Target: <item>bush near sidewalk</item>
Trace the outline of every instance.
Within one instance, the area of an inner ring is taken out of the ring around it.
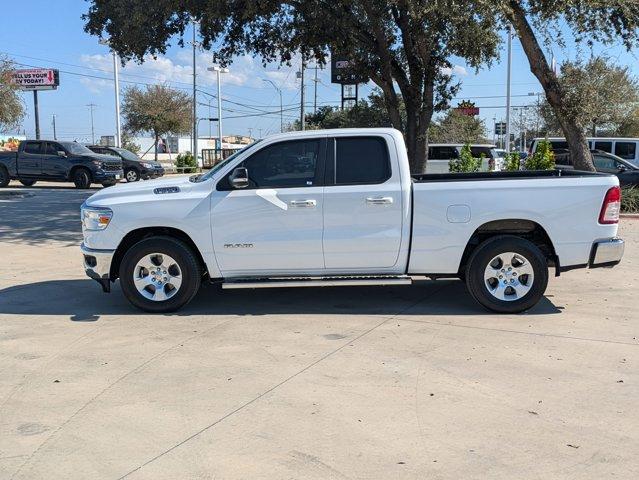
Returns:
[[[639,187],[632,186],[630,187],[623,187],[622,190],[621,213],[632,213],[636,214],[639,213]]]
[[[555,159],[550,140],[546,139],[539,142],[539,143],[534,154],[525,158],[525,169],[530,171],[537,170],[553,170],[555,167]]]
[[[478,172],[482,165],[482,158],[474,158],[472,154],[470,144],[467,144],[462,147],[459,158],[449,160],[449,171],[452,173]]]
[[[175,165],[178,173],[195,173],[198,167],[197,162],[193,155],[189,152],[183,153],[185,154],[180,154],[176,157],[176,161]]]

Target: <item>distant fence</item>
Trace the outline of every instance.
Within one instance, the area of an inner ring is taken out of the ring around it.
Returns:
[[[211,168],[221,161],[227,158],[231,155],[237,151],[237,149],[222,149],[221,151],[218,149],[202,149],[202,168]]]

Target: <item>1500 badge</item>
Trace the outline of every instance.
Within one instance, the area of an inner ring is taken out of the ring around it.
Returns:
[[[224,248],[253,248],[253,244],[251,243],[226,243],[228,244],[224,244]]]

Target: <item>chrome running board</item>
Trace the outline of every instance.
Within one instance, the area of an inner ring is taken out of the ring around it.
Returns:
[[[352,276],[348,277],[320,277],[298,278],[290,278],[238,279],[226,281],[222,283],[222,289],[243,289],[266,288],[286,288],[311,287],[363,286],[402,285],[410,285],[412,281],[411,277],[405,276],[365,276],[357,277]]]

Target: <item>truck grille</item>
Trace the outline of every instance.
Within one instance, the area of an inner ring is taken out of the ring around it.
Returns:
[[[122,166],[119,164],[115,163],[103,163],[103,170],[106,171],[117,171],[122,170]]]

